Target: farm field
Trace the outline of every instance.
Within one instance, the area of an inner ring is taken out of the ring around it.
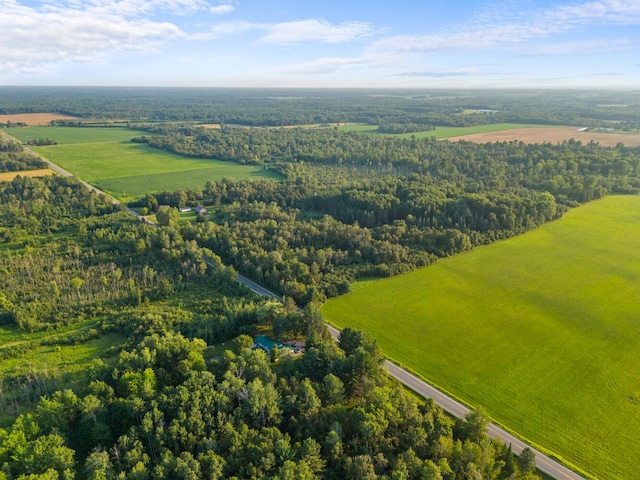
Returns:
[[[417,138],[427,138],[434,137],[440,139],[452,137],[469,135],[481,133],[501,131],[525,128],[537,128],[541,126],[537,125],[530,125],[501,123],[502,124],[493,124],[468,127],[436,127],[435,130],[420,132],[400,134],[382,134],[397,137],[411,138],[413,135]],[[347,131],[353,131],[363,133],[379,134],[377,125],[347,124],[336,127],[340,130]]]
[[[640,237],[640,196],[611,196],[570,211],[563,218],[524,235],[446,259],[430,267],[384,281],[370,282],[349,294],[327,302],[322,309],[327,321],[341,328],[348,326],[368,331],[389,356],[470,405],[483,407],[494,420],[545,450],[601,479],[634,479],[640,466],[640,360],[637,355],[640,337],[640,247],[636,239]]]
[[[45,125],[54,120],[82,120],[78,117],[55,113],[29,113],[27,114],[4,114],[0,115],[0,123],[5,124],[9,122],[18,123],[23,123],[29,125]]]
[[[25,144],[29,141],[48,138],[56,141],[59,145],[122,141],[129,142],[131,138],[142,134],[142,132],[125,128],[111,127],[113,128],[87,127],[83,128],[42,126],[31,126],[6,129],[3,131]]]
[[[604,146],[614,146],[620,143],[630,146],[640,146],[640,133],[605,132],[593,130],[579,131],[579,127],[567,126],[551,127],[540,125],[508,124],[504,123],[469,127],[438,127],[434,130],[422,132],[399,134],[393,136],[408,138],[412,137],[423,138],[433,137],[453,141],[463,140],[478,143],[482,143],[510,141],[521,141],[525,143],[540,143],[549,142],[555,144],[572,138],[583,143],[596,142]],[[340,130],[374,134],[378,134],[377,125],[344,124],[338,127]]]
[[[537,127],[535,128],[520,128],[507,130],[468,134],[458,134],[447,138],[451,141],[463,140],[478,143],[500,142],[507,141],[521,141],[525,143],[538,143],[549,142],[555,144],[572,138],[583,143],[588,143],[592,141],[599,143],[600,145],[613,147],[619,143],[623,143],[627,146],[640,146],[640,134],[636,133],[603,132],[599,131],[580,131],[575,127]]]
[[[0,172],[0,181],[9,181],[13,180],[16,176],[29,177],[38,177],[52,175],[54,172],[50,169],[37,169],[35,170],[16,171],[8,172]]]
[[[204,187],[207,181],[216,181],[226,177],[238,180],[264,178],[279,179],[278,175],[260,166],[241,165],[236,163],[210,159],[194,159],[151,148],[144,144],[133,143],[128,140],[137,134],[131,130],[116,128],[27,127],[11,129],[7,132],[24,142],[30,139],[49,138],[56,140],[59,144],[53,146],[33,147],[32,150],[86,181],[109,193],[120,200],[127,201],[146,194],[161,191]]]

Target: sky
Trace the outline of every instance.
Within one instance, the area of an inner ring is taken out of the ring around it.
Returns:
[[[640,0],[385,0],[58,0],[54,1],[0,0],[0,85],[172,86],[177,87],[248,87],[497,88],[640,88]]]

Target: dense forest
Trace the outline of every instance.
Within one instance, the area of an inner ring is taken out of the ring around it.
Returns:
[[[0,222],[4,229],[15,226],[4,239],[3,266],[0,276],[0,317],[4,328],[54,331],[72,323],[94,322],[94,328],[68,337],[51,335],[46,343],[62,348],[116,331],[124,341],[113,345],[107,358],[95,360],[82,387],[68,388],[63,378],[47,378],[43,372],[31,371],[28,376],[4,375],[0,397],[0,479],[164,479],[271,478],[278,479],[345,478],[434,479],[535,478],[533,456],[528,450],[518,459],[511,454],[510,448],[486,437],[486,418],[477,410],[464,419],[452,420],[430,401],[420,403],[386,378],[380,366],[384,358],[375,341],[361,332],[345,329],[336,344],[329,336],[315,302],[301,312],[291,304],[255,297],[234,281],[235,273],[219,263],[203,262],[203,255],[215,260],[172,226],[157,228],[138,221],[72,179],[49,177],[32,179],[19,177],[2,185]],[[274,349],[270,355],[251,349],[253,333],[266,328],[282,335],[306,339],[306,353],[296,356]],[[1,347],[3,359],[22,354],[29,344]],[[228,342],[218,357],[207,354],[212,345]]]
[[[556,145],[507,142],[480,145],[468,142],[449,143],[432,139],[400,138],[344,132],[333,129],[239,129],[207,130],[196,126],[165,126],[149,128],[152,135],[133,139],[187,156],[219,158],[244,163],[258,163],[283,174],[284,181],[238,182],[230,178],[218,183],[209,182],[203,191],[164,192],[141,199],[136,205],[152,212],[158,204],[179,207],[201,203],[212,206],[216,213],[209,220],[183,226],[181,234],[218,254],[241,273],[283,295],[291,297],[300,305],[345,293],[352,281],[360,277],[393,275],[433,263],[437,259],[518,234],[560,217],[567,209],[608,194],[635,193],[640,187],[640,149],[619,145],[613,148],[570,140]]]
[[[55,112],[80,117],[80,121],[126,120],[132,122],[162,122],[189,121],[202,123],[237,124],[252,126],[273,126],[359,122],[374,125],[378,124],[465,126],[504,122],[615,127],[638,130],[640,111],[637,92],[604,91],[502,90],[441,90],[293,89],[135,88],[83,87],[6,87],[0,87],[0,114]]]

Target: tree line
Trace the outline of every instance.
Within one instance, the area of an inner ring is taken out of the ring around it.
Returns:
[[[503,122],[614,127],[626,122],[627,126],[639,120],[638,98],[635,92],[595,91],[591,92],[562,90],[487,90],[345,89],[219,89],[86,87],[82,88],[50,87],[14,87],[4,86],[0,98],[0,114],[55,112],[82,118],[92,123],[125,119],[133,123],[164,122],[188,122],[269,127],[355,122],[373,125],[412,123],[418,125],[469,126]]]

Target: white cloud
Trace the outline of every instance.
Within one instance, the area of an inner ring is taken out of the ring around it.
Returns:
[[[283,68],[279,71],[282,73],[291,74],[314,75],[317,74],[328,74],[335,73],[349,67],[368,64],[368,62],[362,58],[354,57],[356,58],[324,57],[312,61]]]
[[[230,4],[221,4],[223,5],[212,6],[209,8],[209,12],[218,15],[231,13],[235,8],[234,5]]]
[[[640,2],[636,0],[597,0],[556,7],[544,10],[520,12],[507,8],[501,13],[495,7],[484,15],[479,14],[476,22],[462,26],[454,32],[434,35],[403,35],[390,37],[373,43],[370,51],[407,52],[414,51],[429,52],[451,50],[475,50],[493,47],[511,48],[516,44],[532,39],[545,38],[579,28],[603,25],[633,25],[640,24]]]
[[[551,20],[558,23],[567,23],[573,25],[610,24],[625,25],[640,24],[640,3],[636,0],[597,0],[581,3],[577,3],[548,10],[545,12],[545,16]]]
[[[306,62],[285,66],[279,69],[280,73],[309,75],[316,74],[327,74],[339,72],[349,68],[364,67],[386,68],[390,67],[394,69],[402,68],[406,64],[412,64],[408,56],[386,55],[366,55],[354,57],[322,57]]]
[[[43,5],[42,12],[64,13],[71,10],[78,10],[94,14],[102,14],[112,16],[132,17],[152,14],[155,12],[168,12],[175,15],[191,15],[195,13],[209,10],[211,7],[210,3],[205,0],[87,0],[68,0],[64,2]]]
[[[394,76],[405,77],[415,77],[438,78],[473,76],[478,75],[478,70],[467,68],[432,68],[418,71],[409,71],[396,74]]]
[[[286,44],[310,41],[315,41],[325,43],[341,43],[351,41],[357,38],[370,35],[372,30],[368,24],[361,22],[347,22],[337,25],[333,25],[322,19],[309,19],[297,21],[277,23],[266,27],[267,34],[260,39],[260,43],[281,44]]]
[[[231,21],[227,22],[222,22],[215,25],[206,33],[200,33],[193,35],[193,39],[203,39],[201,40],[214,39],[230,36],[250,31],[260,28],[260,25],[254,23],[242,21]]]
[[[631,51],[637,49],[629,40],[621,39],[616,40],[604,41],[597,40],[569,43],[561,43],[546,45],[529,50],[525,55],[536,56],[569,55],[588,55],[620,52]]]
[[[213,39],[253,31],[262,32],[262,36],[258,39],[258,43],[285,45],[306,42],[333,43],[343,43],[371,35],[372,29],[370,25],[362,22],[345,22],[341,24],[334,25],[323,19],[307,19],[297,21],[277,23],[273,24],[241,21],[223,22],[214,25],[207,34],[198,34],[195,38],[206,38]]]
[[[46,71],[58,64],[71,62],[98,63],[108,56],[121,51],[141,51],[148,50],[167,40],[184,37],[184,33],[174,24],[166,22],[155,22],[142,17],[146,9],[203,8],[205,2],[182,0],[156,0],[149,2],[132,0],[116,2],[97,1],[89,2],[70,2],[66,4],[48,5],[39,10],[18,3],[12,0],[0,0],[0,29],[5,39],[11,39],[10,46],[6,42],[0,45],[0,62],[3,66],[0,75],[6,75]]]

